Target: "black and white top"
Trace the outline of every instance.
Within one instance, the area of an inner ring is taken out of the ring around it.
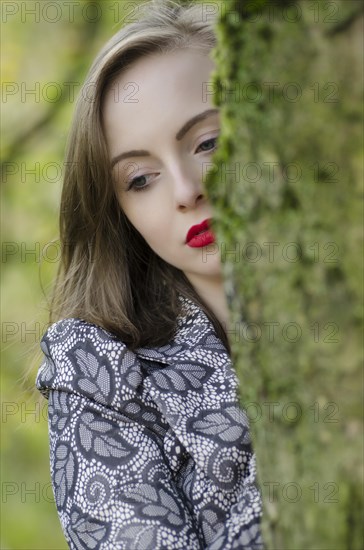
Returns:
[[[238,382],[226,349],[206,315],[197,305],[180,296],[188,311],[179,317],[175,338],[167,345],[156,348],[142,347],[133,353],[114,335],[98,326],[76,318],[66,319],[53,324],[42,337],[41,345],[45,358],[38,372],[36,386],[49,401],[49,425],[51,476],[58,513],[70,549],[132,550],[263,549],[260,531],[261,497],[256,484],[256,466],[245,412],[239,408],[236,391]]]

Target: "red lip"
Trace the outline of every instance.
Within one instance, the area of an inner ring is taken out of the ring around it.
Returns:
[[[209,227],[210,219],[206,219],[200,224],[192,226],[189,230],[186,236],[186,243],[191,247],[199,247],[206,246],[211,243],[215,241],[215,238]]]

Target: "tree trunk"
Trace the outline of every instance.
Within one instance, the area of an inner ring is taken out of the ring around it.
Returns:
[[[231,315],[228,331],[233,351],[233,360],[240,380],[241,401],[249,415],[264,505],[263,533],[266,546],[272,549],[358,550],[363,547],[362,518],[363,470],[361,466],[362,447],[361,390],[362,336],[362,222],[361,169],[363,164],[362,119],[362,41],[363,3],[355,0],[316,1],[251,0],[220,3],[221,16],[217,28],[220,45],[215,53],[217,69],[213,82],[215,103],[221,107],[223,125],[219,150],[214,157],[215,165],[206,178],[206,187],[215,211],[215,227],[219,244],[209,246],[209,254],[220,254]]]

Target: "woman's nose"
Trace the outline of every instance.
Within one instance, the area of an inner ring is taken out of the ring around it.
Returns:
[[[205,200],[205,191],[203,185],[202,178],[198,174],[190,172],[186,170],[174,174],[174,187],[175,203],[177,208],[182,211],[193,208]]]

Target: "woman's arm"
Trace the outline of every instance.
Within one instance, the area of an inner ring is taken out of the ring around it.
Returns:
[[[156,550],[160,549],[257,550],[262,548],[259,527],[260,503],[255,481],[254,458],[249,451],[245,456],[240,486],[230,500],[213,480],[230,460],[227,454],[224,461],[213,461],[219,472],[201,469],[202,451],[207,447],[201,442],[198,447],[199,458],[175,425],[170,414],[168,424],[162,410],[167,397],[177,403],[176,393],[157,396],[150,385],[144,384],[145,376],[141,362],[124,344],[98,327],[79,320],[67,319],[50,327],[40,343],[46,358],[38,373],[36,386],[49,400],[49,423],[51,474],[57,508],[66,538],[71,549],[135,549]],[[194,442],[201,439],[205,423],[197,431],[190,434]],[[171,445],[176,440],[176,456]],[[213,414],[215,424],[219,415]],[[218,439],[220,430],[213,436]]]
[[[118,412],[80,395],[55,390],[49,392],[49,418],[51,475],[57,509],[66,539],[71,549],[84,549],[99,548],[103,550],[126,549],[200,549],[201,545],[191,516],[181,494],[175,488],[170,471],[164,459],[161,438],[140,423],[129,419]]]

